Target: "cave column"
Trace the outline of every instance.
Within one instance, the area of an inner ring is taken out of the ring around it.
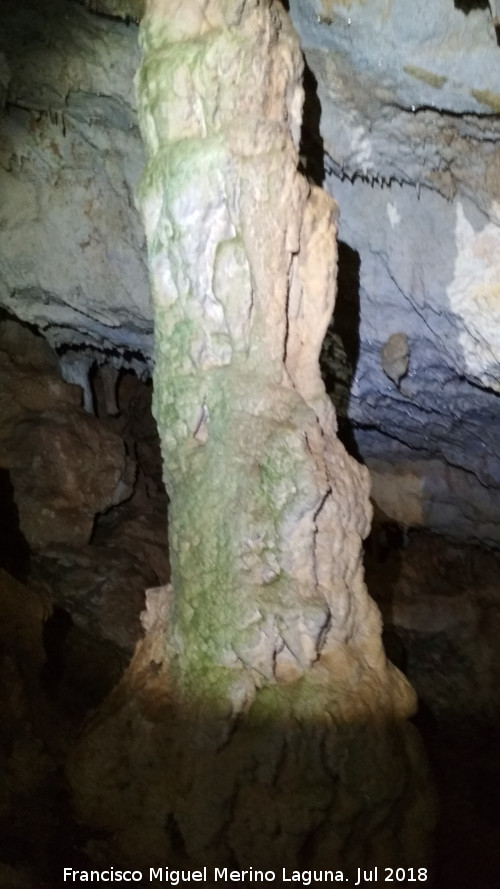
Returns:
[[[311,188],[299,171],[303,63],[298,41],[282,4],[269,0],[150,0],[141,28],[143,60],[137,79],[140,124],[148,157],[139,197],[146,229],[155,320],[154,410],[161,440],[165,480],[170,498],[169,531],[173,593],[160,620],[153,621],[116,697],[103,712],[74,760],[80,807],[103,829],[111,829],[139,855],[138,831],[149,850],[168,833],[173,845],[188,861],[276,866],[303,861],[359,866],[362,860],[402,864],[422,849],[419,759],[404,721],[414,708],[414,695],[402,676],[387,663],[381,644],[380,616],[365,590],[361,553],[370,517],[368,472],[349,457],[337,438],[335,414],[319,374],[319,350],[333,310],[336,270],[336,203],[320,189]],[[117,765],[130,749],[141,752],[130,765],[137,786],[129,827],[124,813],[130,804],[126,767]],[[98,750],[113,748],[113,768]]]
[[[227,694],[236,713],[251,702],[262,683],[296,681],[325,654],[335,652],[349,641],[372,667],[384,671],[378,614],[367,598],[362,582],[361,540],[369,530],[368,473],[350,459],[336,439],[335,415],[319,376],[318,355],[333,308],[336,270],[336,205],[321,189],[311,189],[297,168],[302,102],[302,59],[297,40],[280,3],[168,2],[151,2],[141,28],[144,59],[137,81],[141,128],[149,157],[140,196],[147,234],[156,331],[155,412],[161,439],[166,483],[171,499],[170,534],[174,595],[170,641],[173,665],[181,682],[213,686],[216,697]]]

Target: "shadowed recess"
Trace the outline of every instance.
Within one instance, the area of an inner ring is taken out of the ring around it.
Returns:
[[[0,469],[0,566],[17,579],[21,581],[25,580],[29,572],[30,560],[30,548],[20,529],[18,510],[14,498],[14,494],[9,471],[5,469]]]

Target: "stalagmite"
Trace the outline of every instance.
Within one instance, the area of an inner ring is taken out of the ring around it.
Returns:
[[[423,865],[431,818],[424,765],[413,729],[406,721],[416,707],[412,690],[382,652],[380,617],[363,584],[362,543],[371,523],[368,472],[349,457],[337,438],[335,413],[319,375],[318,356],[334,304],[336,267],[336,203],[320,189],[309,185],[298,169],[303,92],[301,51],[283,6],[272,0],[150,0],[141,27],[143,61],[137,79],[141,129],[148,157],[139,196],[147,235],[156,338],[155,405],[168,492],[172,587],[148,595],[144,638],[122,683],[86,729],[69,767],[80,817],[108,834],[108,847],[133,861],[275,867],[309,865],[345,868]]]

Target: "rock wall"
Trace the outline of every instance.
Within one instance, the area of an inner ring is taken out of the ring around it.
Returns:
[[[6,63],[0,67],[0,99],[4,91],[5,112],[0,118],[0,304],[22,320],[37,326],[54,347],[86,344],[102,350],[116,350],[124,362],[136,356],[143,364],[151,358],[152,321],[144,249],[144,234],[134,204],[134,192],[144,160],[138,131],[132,80],[139,61],[136,25],[92,15],[68,0],[23,3],[7,2],[3,5],[0,44]]]
[[[87,839],[75,825],[64,777],[64,760],[85,715],[99,704],[120,679],[142,630],[139,615],[144,606],[144,590],[169,580],[168,552],[165,545],[167,501],[161,479],[161,463],[156,426],[151,415],[151,389],[130,372],[122,374],[116,386],[118,414],[108,415],[101,367],[92,379],[96,416],[82,410],[82,388],[63,381],[57,356],[40,334],[0,313],[0,885],[9,889],[46,889],[61,885],[61,863],[81,861]]]
[[[326,183],[340,206],[339,237],[358,257],[359,269],[350,308],[357,344],[353,357],[338,340],[333,360],[337,382],[344,378],[345,413],[354,432],[358,456],[370,466],[379,512],[408,525],[421,525],[462,538],[473,536],[497,545],[499,538],[498,486],[499,352],[496,283],[498,229],[498,49],[493,19],[487,3],[413,3],[411,17],[403,0],[372,4],[295,0],[289,6],[308,64],[302,159],[315,180]],[[131,80],[138,64],[137,23],[142,11],[141,0],[4,3],[0,53],[1,150],[0,305],[39,328],[55,347],[87,346],[143,371],[152,366],[152,311],[148,289],[144,235],[132,197],[144,163]],[[409,369],[399,389],[382,371],[382,349],[394,333],[409,338]]]
[[[488,4],[414,3],[408,18],[408,4],[397,0],[388,4],[339,3],[304,2],[291,4],[292,17],[301,37],[314,82],[310,100],[321,103],[320,127],[310,134],[314,151],[324,157],[322,174],[340,206],[339,237],[357,256],[357,280],[351,283],[344,310],[357,332],[357,345],[348,351],[348,404],[344,409],[354,433],[357,452],[371,469],[373,496],[380,513],[407,526],[420,525],[461,538],[477,538],[498,545],[500,533],[500,515],[496,493],[499,485],[500,351],[498,308],[499,179],[498,62],[500,54]],[[394,334],[407,337],[408,369],[398,384],[384,373],[383,349]],[[343,345],[337,342],[337,377],[342,370]]]
[[[17,501],[20,528],[31,550],[40,551],[55,546],[83,547],[90,541],[97,515],[131,497],[136,473],[135,462],[129,458],[123,441],[109,430],[101,428],[96,418],[85,414],[80,407],[80,387],[66,385],[60,377],[57,357],[43,338],[35,335],[14,321],[0,319],[0,412],[1,420],[0,443],[0,465],[9,471]]]

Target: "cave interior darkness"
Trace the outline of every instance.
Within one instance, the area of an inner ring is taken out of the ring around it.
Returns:
[[[146,590],[169,583],[170,569],[166,541],[168,510],[157,429],[152,413],[151,353],[142,351],[138,335],[128,350],[94,341],[89,347],[61,334],[56,348],[36,325],[15,314],[15,297],[0,312],[0,656],[2,684],[0,691],[0,773],[8,774],[9,794],[0,793],[0,862],[6,874],[17,875],[12,887],[56,888],[61,861],[84,867],[91,861],[93,834],[76,822],[65,778],[64,761],[80,727],[120,679],[143,632],[140,619]],[[386,655],[407,676],[419,695],[419,710],[413,721],[422,735],[437,790],[438,808],[434,885],[439,889],[494,889],[500,879],[500,731],[498,633],[500,626],[500,548],[480,539],[459,539],[422,524],[403,523],[375,503],[372,531],[365,542],[365,582],[383,614]],[[350,410],[352,390],[365,345],[360,333],[363,258],[346,231],[339,232],[336,306],[321,355],[322,376],[337,410],[339,435],[348,452],[363,463],[363,432],[373,427]],[[301,163],[311,182],[323,184],[329,162],[320,128],[322,110],[315,75],[306,63]],[[43,110],[17,106],[8,92],[2,115],[16,127],[30,114],[34,127]],[[467,15],[490,8],[487,2],[454,2],[458,12]],[[111,28],[137,30],[136,25],[102,13]],[[98,17],[94,10],[80,9],[81,15]],[[65,127],[75,126],[68,111]]]

